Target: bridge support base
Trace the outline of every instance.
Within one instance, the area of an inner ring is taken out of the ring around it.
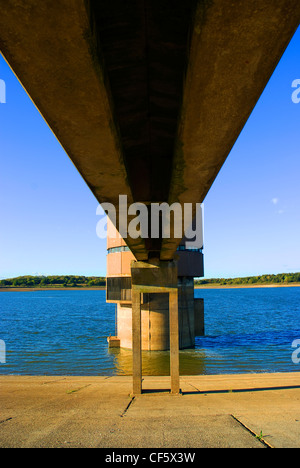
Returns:
[[[137,395],[142,393],[142,340],[141,317],[141,294],[146,293],[162,294],[169,293],[169,318],[170,340],[170,364],[171,386],[171,394],[178,394],[180,390],[179,361],[179,331],[178,308],[178,285],[177,266],[175,262],[160,262],[156,261],[152,263],[138,262],[132,262],[131,268],[132,280],[132,342],[133,364],[133,394]]]

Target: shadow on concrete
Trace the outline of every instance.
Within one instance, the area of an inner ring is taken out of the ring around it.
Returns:
[[[235,389],[213,390],[206,390],[208,391],[195,389],[195,391],[186,391],[182,392],[182,395],[203,394],[207,395],[208,394],[218,394],[239,393],[245,393],[249,392],[250,393],[254,392],[271,391],[287,390],[292,389],[300,389],[300,385],[296,385],[294,386],[285,386],[267,387],[253,388]]]
[[[161,393],[166,394],[170,394],[170,389],[143,389],[142,392],[142,394],[156,394]]]

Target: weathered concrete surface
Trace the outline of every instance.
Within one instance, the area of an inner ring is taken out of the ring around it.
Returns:
[[[14,0],[2,1],[0,20],[0,49],[25,88],[99,202],[110,202],[117,206],[119,194],[128,195],[128,202],[160,202],[201,203],[226,159],[298,25],[300,20],[300,0],[254,0],[250,2],[226,0],[198,0],[164,2],[157,0],[100,2],[95,0]],[[180,240],[172,234],[170,240],[154,239],[125,239],[137,259],[145,261],[150,253],[164,260],[172,260]]]
[[[242,1],[210,0],[199,2],[194,26],[182,107],[173,164],[169,203],[202,203],[247,121],[300,22],[300,2],[296,0],[264,0]],[[179,244],[173,236],[169,239],[164,239],[162,244],[161,259],[169,259],[170,254]]]
[[[259,441],[249,430],[259,435],[262,431],[265,441],[273,447],[300,447],[300,373],[275,374],[181,377],[182,396],[171,396],[165,389],[169,388],[169,377],[145,377],[143,386],[147,392],[133,400],[130,395],[132,381],[131,377],[0,377],[0,447],[93,447],[116,448],[163,448],[242,447],[265,448],[265,444]]]
[[[84,0],[62,0],[54,2],[47,0],[41,2],[37,0],[13,0],[9,2],[1,2],[0,29],[0,50],[36,106],[99,202],[109,202],[118,207],[119,194],[127,195],[129,204],[133,202],[132,193],[128,182],[118,130],[113,114],[112,98],[104,69],[95,57],[96,41],[90,23]],[[142,239],[135,240],[128,237],[126,242],[134,250],[136,257],[142,260],[148,257]]]

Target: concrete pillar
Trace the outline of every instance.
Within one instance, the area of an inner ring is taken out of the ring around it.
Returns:
[[[142,394],[142,331],[141,294],[169,294],[169,322],[170,344],[171,393],[176,394],[180,393],[179,362],[179,325],[178,302],[178,275],[177,264],[174,262],[160,262],[156,260],[154,263],[136,262],[132,262],[131,270],[132,274],[132,333],[133,367],[133,394]]]
[[[142,393],[142,352],[141,325],[141,295],[139,291],[133,290],[132,293],[132,345],[133,367],[133,393],[136,395]]]
[[[180,391],[179,361],[179,319],[178,308],[178,289],[175,287],[174,292],[169,293],[169,298],[170,330],[170,356],[171,390],[171,394],[178,394]]]

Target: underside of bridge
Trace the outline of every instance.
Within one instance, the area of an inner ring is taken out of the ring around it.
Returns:
[[[128,196],[128,203],[193,203],[195,215],[196,204],[203,201],[232,148],[299,24],[300,16],[300,0],[235,0],[80,0],[1,0],[0,31],[0,50],[99,202],[108,202],[117,207],[120,194]],[[132,290],[132,311],[134,356],[139,356],[141,347],[141,302],[136,295],[145,289],[139,289],[142,275],[136,275],[137,269],[148,278],[149,271],[173,262],[182,240],[171,231],[171,238],[147,239],[128,237],[118,247],[127,246],[137,263],[132,279],[139,277]],[[178,313],[170,311],[171,372],[178,372]],[[166,276],[170,281],[164,281],[159,272],[155,283],[153,274],[147,291],[157,293],[159,287],[164,287],[173,305],[176,301],[177,282],[171,274]],[[135,381],[141,377],[139,358],[134,358]],[[186,280],[196,275],[193,269],[179,277]],[[173,390],[179,387],[174,379]]]

